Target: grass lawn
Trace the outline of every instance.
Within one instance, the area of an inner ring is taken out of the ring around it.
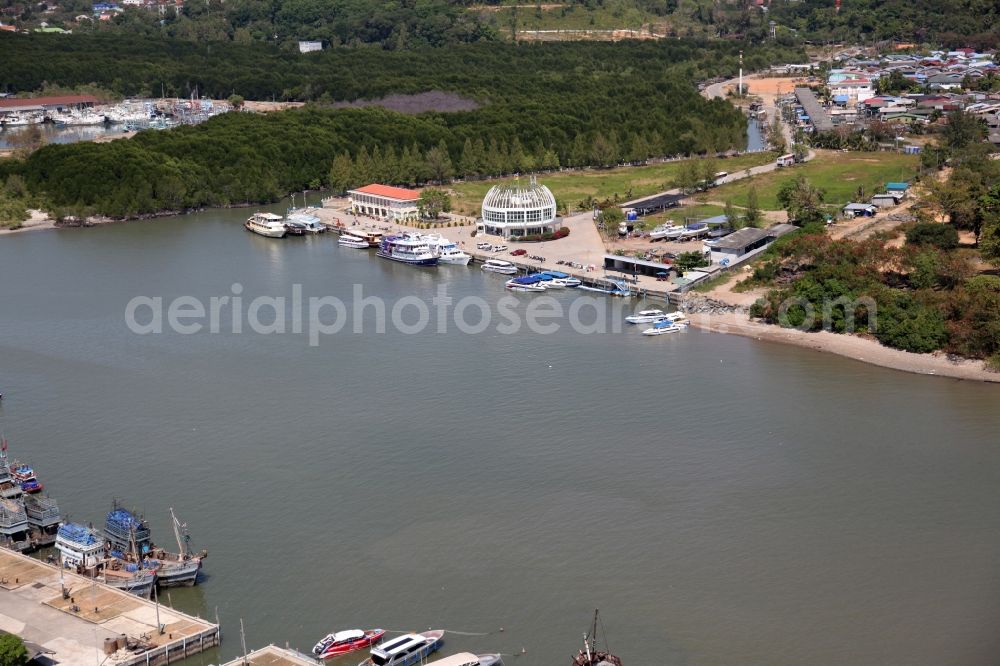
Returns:
[[[919,156],[885,152],[864,153],[818,150],[815,159],[809,162],[718,187],[700,198],[704,200],[719,201],[732,200],[736,206],[746,206],[746,193],[751,183],[757,188],[759,207],[765,210],[780,210],[777,194],[782,184],[801,175],[826,192],[825,204],[838,208],[855,199],[855,192],[863,184],[867,198],[880,191],[886,182],[911,180],[919,163]]]
[[[652,194],[672,188],[672,182],[683,169],[689,169],[700,160],[692,159],[634,167],[577,170],[538,175],[538,181],[550,188],[560,204],[578,209],[579,202],[591,196],[598,200],[611,198],[616,194],[624,201]],[[485,194],[492,186],[504,181],[510,182],[514,179],[471,181],[452,185],[453,208],[456,212],[469,215],[478,214]],[[768,163],[774,159],[774,153],[762,152],[715,160],[718,170],[732,173],[750,167]],[[522,181],[527,184],[527,176]]]

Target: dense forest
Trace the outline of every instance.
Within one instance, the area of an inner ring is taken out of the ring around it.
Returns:
[[[840,12],[836,11],[834,0],[771,0],[769,16],[783,27],[795,29],[803,39],[822,43],[837,42],[870,44],[882,41],[938,45],[948,47],[970,46],[975,48],[990,49],[1000,46],[1000,4],[993,0],[843,0]]]
[[[312,58],[270,48],[227,45],[191,49],[189,44],[74,37],[70,39],[0,38],[0,59],[12,65],[1,73],[5,84],[29,89],[47,81],[64,85],[96,83],[127,95],[161,87],[184,94],[190,87],[218,97],[236,92],[248,98],[277,97],[321,100],[304,108],[267,115],[231,112],[198,126],[144,132],[130,140],[100,144],[48,145],[21,161],[0,162],[0,180],[9,172],[23,177],[29,191],[57,210],[129,217],[158,211],[273,200],[289,191],[332,184],[339,188],[358,179],[413,184],[459,176],[493,175],[570,165],[609,165],[667,155],[715,153],[743,147],[746,120],[728,101],[704,99],[691,83],[701,77],[735,72],[737,44],[662,42],[461,45],[404,53],[379,49],[335,49]],[[321,102],[433,90],[442,89],[474,99],[480,106],[472,111],[401,114],[378,108],[332,109]],[[748,59],[784,58],[789,54],[773,50],[747,53]]]

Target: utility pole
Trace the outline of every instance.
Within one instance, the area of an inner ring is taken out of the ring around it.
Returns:
[[[738,95],[741,99],[743,96],[743,52],[741,49],[739,52],[739,80]]]

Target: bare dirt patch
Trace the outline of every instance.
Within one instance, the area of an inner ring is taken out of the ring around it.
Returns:
[[[393,94],[374,100],[357,100],[350,102],[338,102],[333,104],[333,108],[361,108],[373,106],[379,106],[389,110],[407,114],[415,114],[427,112],[446,112],[469,111],[477,109],[481,106],[475,101],[456,94],[442,91],[435,90],[414,94]]]

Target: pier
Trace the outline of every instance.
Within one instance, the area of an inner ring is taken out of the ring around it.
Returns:
[[[165,666],[220,644],[220,633],[218,625],[135,596],[25,555],[0,549],[0,630],[14,634],[44,650],[49,660],[63,665],[148,666]]]
[[[317,661],[293,650],[270,645],[233,660],[221,666],[316,666]]]

